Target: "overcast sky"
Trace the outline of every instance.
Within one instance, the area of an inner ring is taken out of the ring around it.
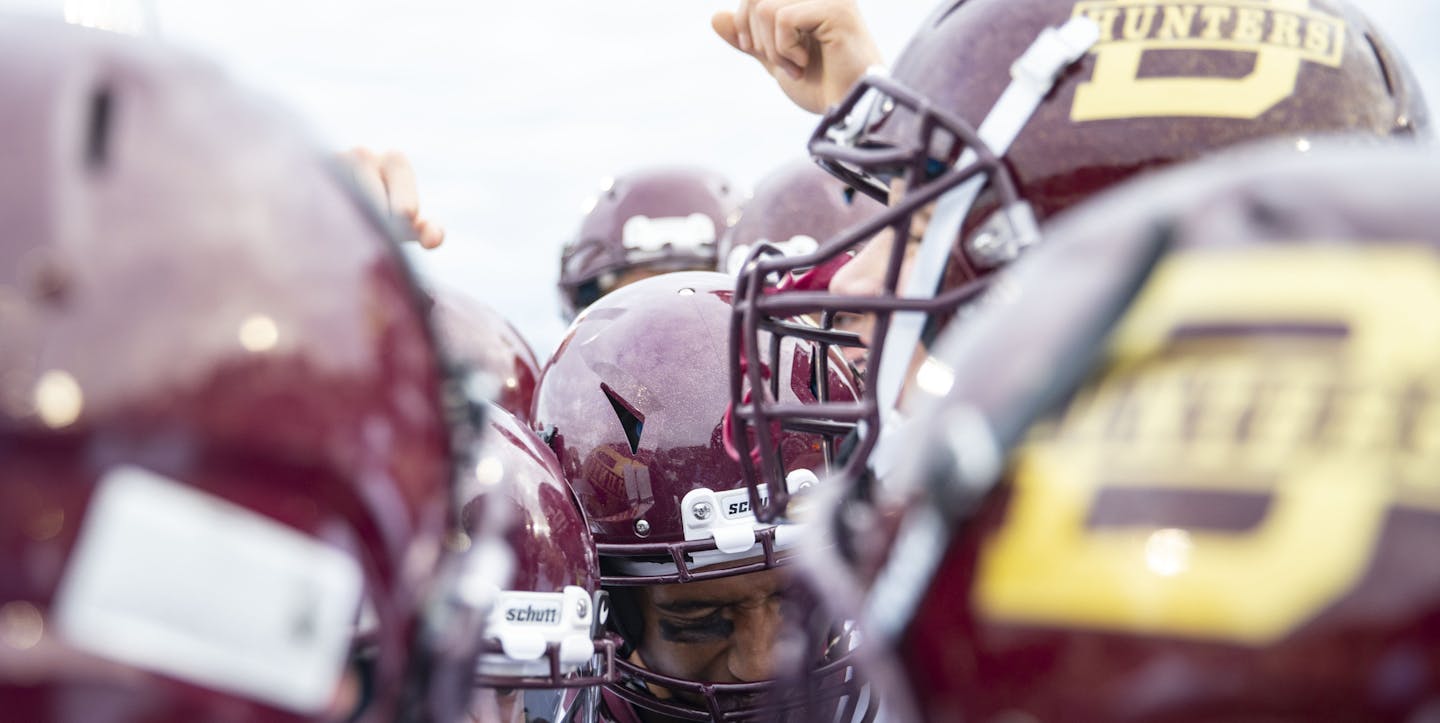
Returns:
[[[543,359],[563,333],[554,290],[559,247],[578,226],[581,203],[605,176],[647,164],[687,162],[712,166],[746,187],[781,161],[801,154],[815,119],[791,106],[755,64],[714,37],[707,20],[715,10],[735,6],[731,0],[151,0],[69,0],[159,26],[163,38],[210,54],[249,82],[295,106],[336,149],[356,144],[404,150],[416,164],[426,214],[447,225],[451,236],[442,250],[415,255],[427,274],[495,306],[522,329]],[[1370,0],[1362,4],[1415,65],[1430,98],[1440,98],[1440,45],[1430,40],[1440,29],[1440,3],[1417,0]],[[893,58],[936,0],[859,0],[888,58]],[[1,5],[60,15],[63,0],[0,0]]]

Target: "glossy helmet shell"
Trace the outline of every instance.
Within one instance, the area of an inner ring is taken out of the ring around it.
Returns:
[[[1440,177],[1435,152],[1417,147],[1326,149],[1318,142],[1313,157],[1251,151],[1130,185],[1055,223],[1049,244],[998,278],[1004,292],[940,342],[937,354],[953,373],[954,387],[918,419],[913,467],[827,514],[833,537],[857,536],[854,549],[881,551],[866,563],[821,562],[809,577],[826,598],[880,612],[869,620],[868,639],[889,656],[873,668],[891,685],[889,701],[915,720],[1065,719],[1086,721],[1319,720],[1414,720],[1432,710],[1440,690],[1440,588],[1419,551],[1440,534],[1429,437],[1419,431],[1429,416],[1438,339],[1432,327],[1400,321],[1428,317],[1440,306],[1440,210],[1432,196]],[[869,537],[845,519],[888,519],[891,536]]]
[[[0,657],[0,695],[7,716],[27,720],[298,720],[335,717],[328,689],[304,701],[220,679],[242,661],[228,660],[205,682],[175,661],[155,667],[102,653],[58,612],[68,599],[61,588],[94,583],[75,568],[79,542],[98,533],[96,501],[118,474],[164,480],[170,498],[203,495],[207,506],[352,562],[378,621],[371,715],[392,720],[399,716],[404,678],[419,657],[411,645],[448,522],[453,518],[450,385],[416,286],[385,225],[342,171],[282,114],[234,85],[211,66],[153,44],[65,25],[3,17],[0,21],[0,218],[0,377],[6,381],[0,409],[0,615],[28,633],[9,637]],[[177,611],[129,610],[142,623],[194,612],[199,583],[186,579],[225,532],[226,550],[247,549],[230,527],[153,557],[130,559],[137,588],[88,588],[171,600]],[[240,638],[269,633],[251,619],[214,620],[219,608],[201,612]],[[265,602],[297,592],[258,583],[246,592]],[[347,643],[359,601],[341,618]],[[339,675],[341,650],[321,676]],[[140,590],[160,575],[165,588]],[[240,575],[204,566],[205,575]]]
[[[592,208],[583,217],[576,238],[565,246],[561,256],[559,290],[566,320],[614,288],[626,272],[643,269],[661,272],[713,269],[716,262],[716,245],[745,201],[742,194],[727,178],[708,170],[694,167],[664,167],[639,170],[604,181]]]
[[[717,271],[735,275],[752,249],[758,244],[775,244],[790,254],[813,252],[820,243],[884,210],[883,205],[841,183],[806,157],[785,163],[768,174],[756,185],[738,220],[721,238],[717,254]]]
[[[433,313],[437,329],[451,357],[473,373],[478,372],[485,377],[483,386],[488,389],[493,388],[493,399],[503,410],[528,423],[535,388],[539,377],[539,365],[531,348],[516,328],[493,308],[457,291],[441,289],[434,292],[435,305]]]
[[[875,446],[882,375],[880,357],[897,309],[925,312],[929,335],[983,290],[986,277],[1040,237],[1034,225],[1136,174],[1197,158],[1241,142],[1286,138],[1302,151],[1317,134],[1349,133],[1378,138],[1428,133],[1428,114],[1410,70],[1355,7],[1341,0],[1288,0],[1257,7],[1220,0],[1183,4],[1094,0],[952,0],[942,4],[914,35],[888,75],[866,75],[845,102],[830,111],[811,138],[812,155],[846,182],[884,200],[889,179],[903,181],[905,190],[885,213],[827,242],[812,256],[759,258],[742,278],[736,304],[751,362],[765,351],[750,335],[798,312],[874,313],[876,322],[863,384],[866,426],[844,476],[858,476]],[[962,215],[944,268],[917,268],[911,276],[939,279],[936,287],[898,293],[906,244],[892,244],[878,296],[845,296],[817,291],[792,299],[764,292],[771,279],[805,267],[825,266],[858,249],[885,228],[902,240],[918,233],[916,218],[950,190],[960,191],[972,177],[986,183]],[[1099,40],[1060,73],[1007,148],[987,146],[985,120],[1009,87],[1030,87],[1012,77],[1011,67],[1044,32],[1082,16],[1094,19]],[[742,424],[766,425],[772,401],[758,398],[753,408],[742,408]],[[773,477],[758,478],[779,463],[764,458],[751,476],[768,484],[772,500],[782,500]],[[830,341],[854,347],[854,335],[835,333]],[[908,351],[897,347],[891,358],[909,358]],[[761,510],[768,519],[782,510]]]
[[[607,637],[603,620],[609,607],[600,589],[600,568],[590,529],[549,447],[515,416],[492,404],[475,472],[479,494],[462,509],[462,527],[468,535],[485,535],[487,528],[505,527],[504,537],[514,562],[513,573],[492,614],[476,685],[502,689],[537,689],[550,691],[555,705],[562,703],[563,689],[592,687],[614,680],[614,643]],[[544,612],[553,607],[559,611],[553,624],[572,623],[571,629],[583,624],[594,647],[580,664],[565,661],[577,654],[563,647],[577,641],[548,639],[538,659],[521,650],[529,629],[505,619],[510,609],[535,608]],[[506,640],[506,636],[517,629],[522,639]],[[601,656],[598,667],[589,667],[595,655]],[[512,653],[525,653],[525,658],[516,658]]]
[[[715,272],[683,272],[648,278],[610,294],[579,316],[544,369],[536,401],[536,423],[555,430],[551,443],[589,521],[600,554],[604,584],[609,587],[669,584],[747,574],[782,563],[783,532],[774,526],[758,525],[748,516],[749,496],[726,442],[728,348],[725,341],[730,315],[731,278]],[[636,704],[699,721],[732,710],[719,699],[729,695],[756,696],[770,684],[708,685],[662,676],[618,660],[623,676],[643,683],[610,687]],[[783,397],[799,402],[815,398],[816,364],[808,346],[791,342],[770,369]],[[704,560],[718,558],[717,543],[706,530],[686,535],[698,514],[682,505],[689,493],[710,490],[706,521],[737,520],[743,549],[727,558],[742,564],[717,570]],[[834,440],[822,434],[776,429],[775,439],[798,464],[819,468]],[[644,681],[705,696],[710,709],[694,709],[634,692],[644,689]],[[820,369],[829,396],[854,398],[853,386],[838,358]],[[626,617],[618,601],[612,621]]]

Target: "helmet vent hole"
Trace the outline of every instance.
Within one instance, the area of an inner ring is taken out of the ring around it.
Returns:
[[[639,412],[606,384],[602,383],[601,388],[609,400],[618,417],[627,440],[632,454],[637,454],[644,425],[644,415]]]
[[[98,171],[104,168],[108,159],[110,129],[113,111],[113,94],[109,88],[100,88],[91,97],[89,113],[89,121],[87,125],[86,164],[91,171]]]

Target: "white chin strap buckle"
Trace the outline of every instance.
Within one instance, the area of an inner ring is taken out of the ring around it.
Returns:
[[[544,656],[550,643],[559,644],[560,663],[572,669],[588,662],[595,653],[592,635],[598,610],[590,593],[578,586],[566,586],[561,593],[544,593],[506,591],[501,593],[488,621],[489,633],[499,640],[504,654],[501,660],[492,655],[482,657],[480,668],[482,672],[504,672],[524,674],[542,674],[550,670]]]
[[[1022,201],[1013,204],[990,216],[984,225],[971,236],[967,246],[972,259],[992,269],[1015,261],[1026,248],[1037,242],[1040,236],[1039,227],[1032,208],[1028,203]]]
[[[757,544],[756,531],[767,526],[757,523],[747,488],[718,492],[705,488],[690,491],[682,500],[681,507],[686,541],[713,539],[719,552],[728,555],[736,555],[750,551]],[[796,494],[819,483],[819,478],[813,471],[801,468],[787,473],[787,487],[792,494]],[[789,535],[779,535],[789,526],[781,525],[777,531],[777,541]],[[762,487],[759,495],[763,504],[768,502],[768,496]]]
[[[1012,65],[1011,74],[1014,82],[1028,84],[1034,91],[1043,95],[1049,93],[1060,72],[1084,56],[1100,39],[1100,26],[1093,20],[1084,16],[1076,16],[1060,27],[1044,29],[1026,52]]]

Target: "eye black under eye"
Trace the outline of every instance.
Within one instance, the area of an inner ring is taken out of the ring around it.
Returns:
[[[717,612],[692,620],[679,621],[662,619],[658,621],[661,636],[668,641],[678,643],[698,643],[713,642],[731,637],[734,631],[734,623],[723,616],[722,612]]]

